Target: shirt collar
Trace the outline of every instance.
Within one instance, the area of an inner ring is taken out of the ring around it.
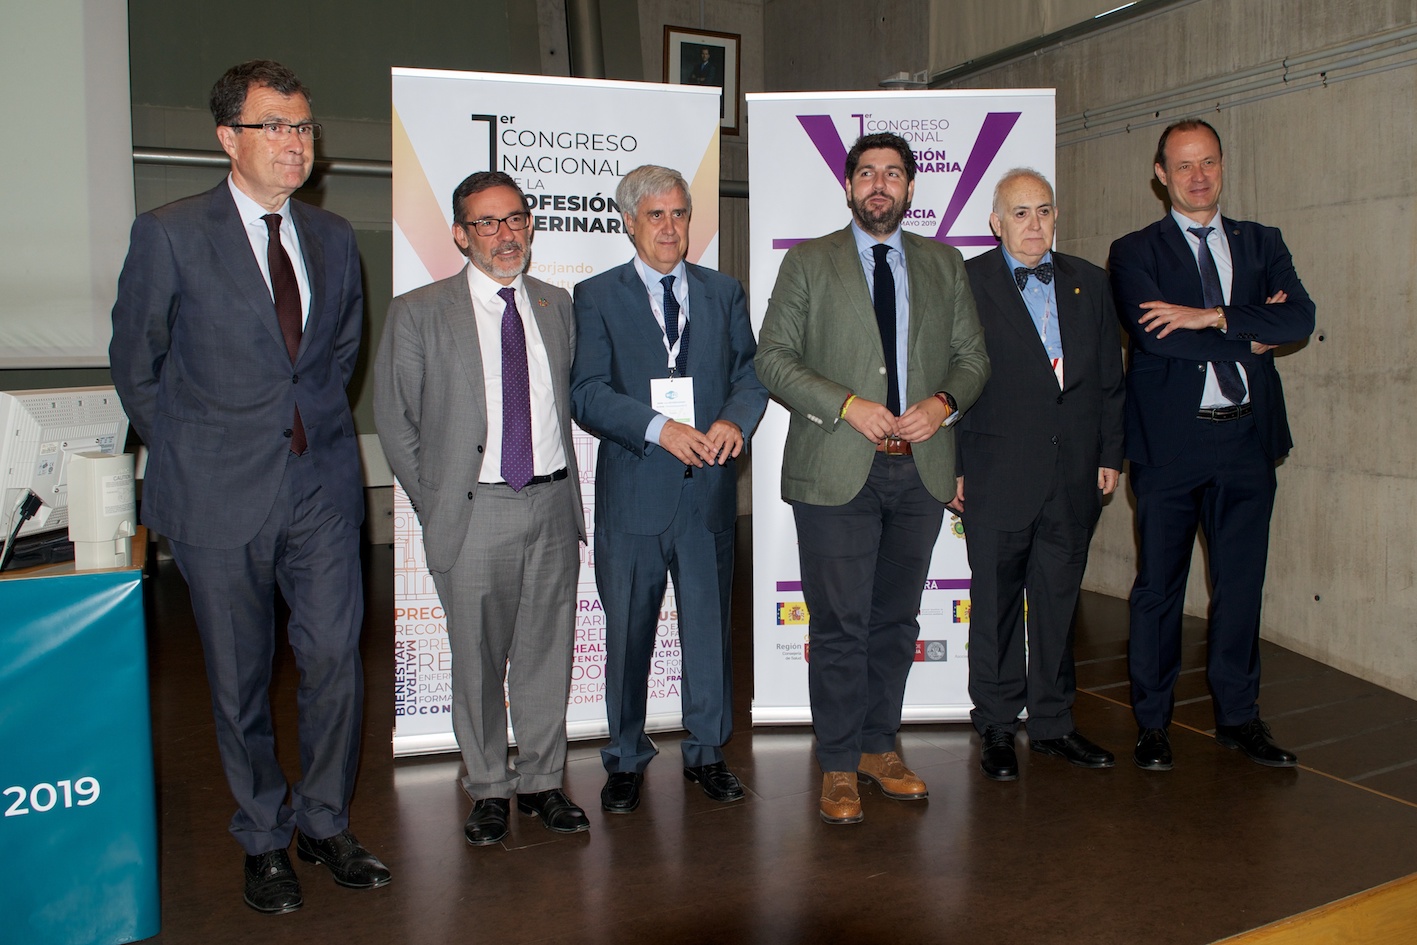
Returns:
[[[471,291],[475,297],[490,300],[498,299],[498,293],[504,288],[511,288],[519,293],[523,293],[523,275],[519,274],[509,286],[505,286],[493,279],[469,261],[467,265],[469,284]]]
[[[1218,232],[1221,228],[1221,214],[1218,207],[1215,214],[1207,224],[1200,224],[1178,211],[1173,207],[1170,214],[1184,235],[1189,235],[1188,230],[1193,227],[1204,226],[1211,226]]]
[[[1046,262],[1052,262],[1053,258],[1051,250],[1047,251],[1036,265],[1031,267],[1025,265],[1017,260],[1005,249],[1001,245],[1000,249],[1004,257],[1009,272],[1011,276],[1015,269],[1020,268],[1034,269],[1038,266]]]
[[[867,255],[878,242],[882,242],[903,255],[903,246],[902,229],[898,226],[888,238],[883,241],[878,240],[872,235],[863,230],[853,217],[851,224],[851,228],[858,254]]]
[[[274,211],[267,210],[241,190],[234,182],[233,178],[228,174],[227,183],[237,208],[239,217],[247,224],[262,222],[262,218],[269,213],[274,212],[280,214],[283,218],[283,222],[289,218],[289,199],[280,208]]]
[[[675,277],[674,284],[676,288],[683,285],[687,272],[685,262],[681,259],[670,273],[661,273],[648,266],[637,253],[633,261],[636,270],[648,293],[662,293],[663,287],[661,281],[665,275],[671,275]]]

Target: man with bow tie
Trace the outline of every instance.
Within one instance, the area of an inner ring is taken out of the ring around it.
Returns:
[[[1002,246],[965,263],[993,371],[979,399],[958,425],[956,507],[965,514],[967,549],[972,575],[969,656],[972,719],[981,737],[981,769],[988,779],[1006,781],[1019,777],[1013,738],[1025,707],[1030,749],[1087,768],[1111,768],[1115,757],[1077,732],[1071,712],[1075,693],[1072,623],[1090,541],[1104,498],[1116,488],[1123,458],[1123,377],[1120,345],[1106,273],[1082,259],[1052,252],[1057,211],[1051,186],[1039,172],[1023,168],[1007,171],[996,186],[990,223]]]

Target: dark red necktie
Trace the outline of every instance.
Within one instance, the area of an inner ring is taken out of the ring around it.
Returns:
[[[299,288],[292,263],[281,242],[280,229],[282,218],[280,214],[267,214],[262,218],[268,227],[268,264],[274,301],[279,323],[292,365],[296,362],[302,333],[302,318]],[[297,405],[294,414],[290,449],[297,454],[303,454],[307,448],[306,436]]]

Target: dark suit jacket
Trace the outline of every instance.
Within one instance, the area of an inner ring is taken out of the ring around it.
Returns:
[[[1198,308],[1204,305],[1198,266],[1183,233],[1169,213],[1163,219],[1113,242],[1108,263],[1118,314],[1131,339],[1126,402],[1126,453],[1129,460],[1151,466],[1166,465],[1179,455],[1201,400],[1208,361],[1234,361],[1245,368],[1255,420],[1265,453],[1276,462],[1292,447],[1282,388],[1272,352],[1255,355],[1249,343],[1285,344],[1305,339],[1315,328],[1315,307],[1296,274],[1290,254],[1278,229],[1222,218],[1221,229],[1229,243],[1233,266],[1231,301],[1225,308],[1228,330],[1177,330],[1162,340],[1140,327],[1141,303],[1156,300]],[[1288,296],[1286,303],[1266,305],[1264,300],[1282,289]]]
[[[783,459],[781,486],[784,500],[837,507],[851,501],[866,483],[875,455],[874,445],[838,416],[843,402],[852,393],[879,403],[886,403],[886,365],[869,288],[850,226],[793,247],[784,257],[761,330],[757,369],[766,387],[792,412]],[[962,258],[953,247],[906,232],[903,241],[909,284],[910,309],[906,372],[906,407],[941,391],[952,395],[961,411],[968,411],[989,377],[989,364]],[[914,460],[925,487],[942,503],[955,495],[954,430],[945,430],[914,446]]]
[[[1066,491],[1081,526],[1090,530],[1101,513],[1101,495],[1097,485],[1098,467],[1121,469],[1123,457],[1123,380],[1121,350],[1111,294],[1104,271],[1081,258],[1053,253],[1058,319],[1064,351],[1064,388],[1060,390],[1051,363],[1000,248],[966,261],[991,367],[991,376],[977,402],[959,421],[957,474],[965,476],[965,507],[970,522],[1005,531],[1019,531],[1035,520],[1056,480]]]
[[[596,480],[595,520],[632,534],[658,535],[668,527],[675,514],[683,488],[684,466],[671,452],[645,441],[645,431],[656,412],[650,405],[650,380],[669,376],[663,332],[650,304],[645,287],[632,261],[579,283],[573,292],[578,335],[572,378],[572,397],[576,422],[600,439]],[[735,278],[687,263],[689,323],[687,373],[693,379],[696,428],[704,432],[719,418],[738,425],[747,444],[765,408],[767,394],[755,375],[753,360],[756,348],[742,286]],[[706,527],[720,533],[736,522],[736,464],[730,463],[693,469],[707,487]]]
[[[363,306],[360,263],[352,227],[338,216],[293,200],[287,205],[297,230],[310,283],[311,303],[296,362],[292,367],[273,303],[225,180],[214,189],[138,216],[132,228],[130,250],[119,280],[110,351],[113,379],[130,420],[150,451],[143,489],[142,521],[157,532],[187,544],[224,549],[248,543],[267,519],[284,472],[295,406],[299,409],[321,485],[342,516],[357,527],[364,517],[361,467],[346,387],[353,373],[362,331]]]
[[[433,572],[447,572],[456,562],[466,538],[479,483],[488,427],[482,355],[466,268],[456,275],[422,287],[393,299],[375,362],[374,412],[381,443],[392,469],[416,508],[422,527],[428,566]],[[522,277],[548,357],[560,431],[569,474],[575,488],[562,513],[565,527],[585,538],[579,473],[570,421],[569,372],[575,344],[575,328],[568,294],[562,289],[530,277]],[[500,337],[488,341],[500,346]]]

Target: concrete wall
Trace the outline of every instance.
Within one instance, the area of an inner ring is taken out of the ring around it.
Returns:
[[[1408,0],[1197,0],[969,79],[969,87],[1056,87],[1060,131],[1058,154],[1059,248],[1103,264],[1112,239],[1161,217],[1166,209],[1152,186],[1151,155],[1164,122],[1199,114],[1216,126],[1227,146],[1223,213],[1280,227],[1318,311],[1318,329],[1308,344],[1279,359],[1296,447],[1280,468],[1263,622],[1265,638],[1411,696],[1417,696],[1417,435],[1417,397],[1414,250],[1417,240],[1417,134],[1410,116],[1417,89],[1417,65],[1399,28],[1417,26],[1417,8]],[[1125,489],[1106,509],[1093,546],[1086,587],[1125,597],[1135,573],[1133,503]],[[1204,615],[1208,604],[1207,582],[1197,554],[1188,591],[1187,612]],[[1132,103],[1110,115],[1101,110],[1123,102]]]

